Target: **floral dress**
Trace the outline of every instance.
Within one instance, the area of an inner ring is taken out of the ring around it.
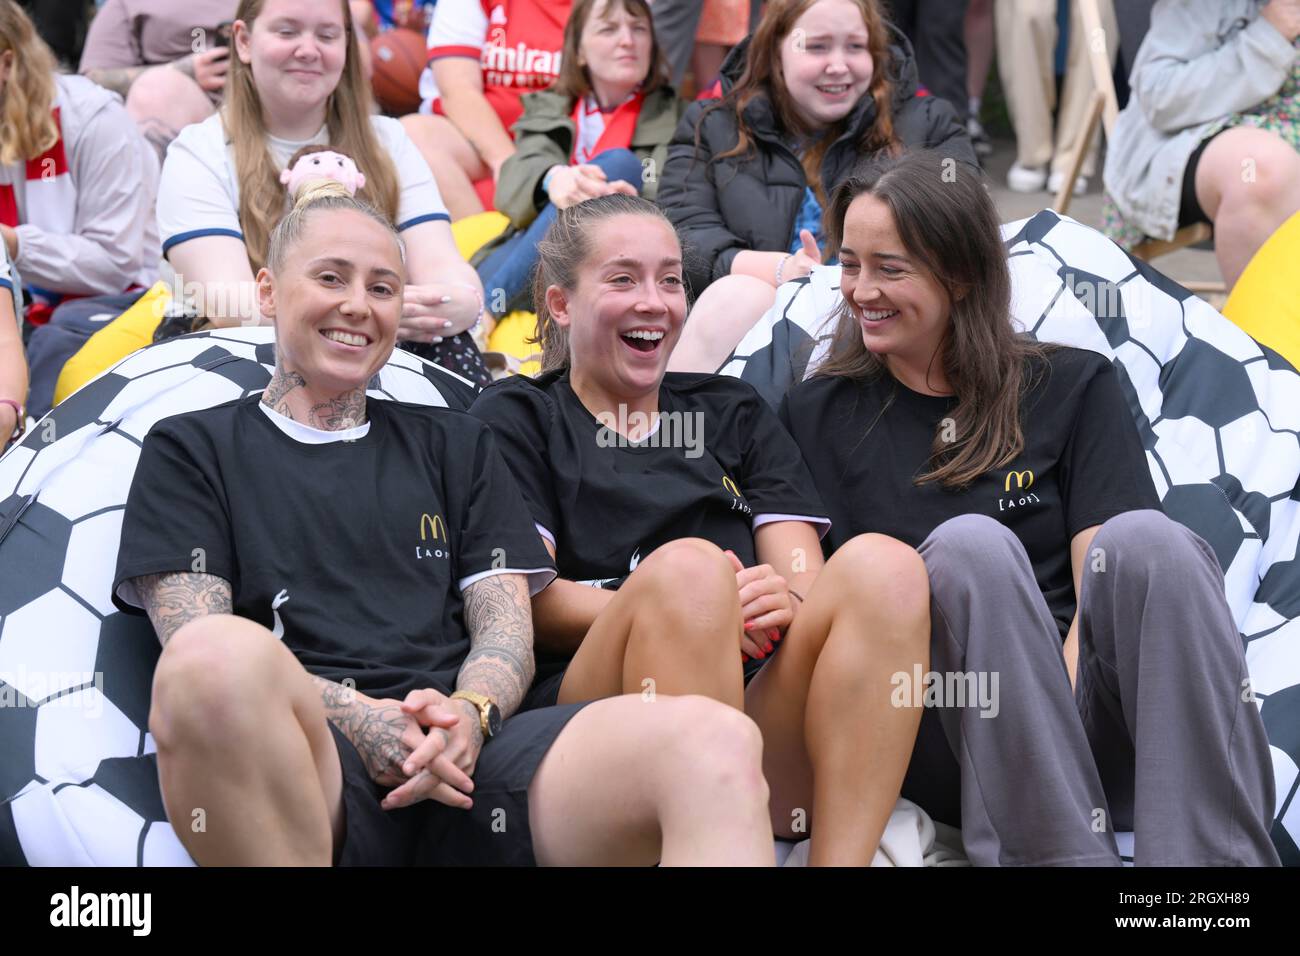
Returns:
[[[1248,126],[1273,132],[1300,152],[1300,56],[1293,63],[1290,74],[1278,92],[1251,109],[1231,114],[1209,126],[1202,138],[1201,143],[1225,129],[1241,126]],[[1102,233],[1126,249],[1131,249],[1147,238],[1140,229],[1126,222],[1110,196],[1106,193],[1102,213]]]

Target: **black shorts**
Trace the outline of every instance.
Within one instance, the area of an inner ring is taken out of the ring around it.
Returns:
[[[566,724],[585,704],[558,706],[518,713],[505,722],[500,733],[484,745],[474,771],[473,808],[464,811],[429,799],[400,810],[384,811],[379,804],[386,790],[371,781],[359,754],[349,741],[331,724],[343,769],[345,831],[343,843],[336,855],[338,865],[535,865],[528,811],[528,789],[541,761]]]
[[[520,708],[521,712],[536,708],[555,706],[558,701],[558,695],[565,671],[561,670],[536,680],[528,692]],[[751,659],[743,664],[743,677],[746,687],[753,678],[767,661],[771,659],[780,648],[780,643],[776,643],[773,652],[761,660]]]
[[[1195,187],[1196,172],[1205,149],[1219,133],[1216,133],[1201,142],[1189,157],[1184,173],[1181,191],[1178,228],[1182,228],[1199,223],[1212,224],[1210,220],[1197,199]]]

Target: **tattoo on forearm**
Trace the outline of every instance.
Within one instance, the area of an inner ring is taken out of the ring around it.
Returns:
[[[306,417],[295,415],[286,397],[295,389],[306,387],[307,382],[299,372],[285,372],[278,366],[261,399],[264,404],[283,415],[308,426],[324,430],[334,430],[356,427],[366,421],[366,394],[364,388],[358,388],[313,405],[308,411]]]
[[[95,83],[120,95],[125,99],[131,86],[135,81],[148,67],[143,65],[138,67],[93,69],[87,71],[86,76]]]
[[[465,591],[466,621],[471,637],[471,649],[458,675],[457,688],[490,695],[506,717],[516,711],[529,687],[535,671],[530,599],[525,576],[500,573],[474,583]]]
[[[132,579],[134,586],[162,644],[166,643],[180,627],[191,620],[211,614],[227,614],[232,612],[232,593],[230,583],[223,578],[206,573],[168,572],[139,576]]]
[[[401,766],[409,754],[409,750],[400,738],[409,720],[396,705],[386,705],[372,707],[363,700],[354,688],[344,686],[313,675],[311,679],[320,690],[327,717],[353,745],[364,760],[372,777]]]

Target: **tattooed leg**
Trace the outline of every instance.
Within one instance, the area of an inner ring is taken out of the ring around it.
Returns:
[[[266,629],[244,618],[210,613],[181,626],[166,644],[156,669],[149,726],[156,741],[163,797],[169,818],[182,843],[200,865],[329,865],[343,825],[342,770],[319,690],[288,649]]]

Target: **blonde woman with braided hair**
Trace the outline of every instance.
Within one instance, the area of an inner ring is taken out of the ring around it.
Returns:
[[[469,332],[485,313],[483,291],[476,272],[460,257],[451,234],[448,215],[430,170],[397,121],[373,114],[370,93],[364,78],[358,42],[346,0],[241,0],[232,29],[232,55],[226,102],[219,113],[182,131],[168,151],[157,208],[164,253],[180,278],[181,289],[201,289],[195,304],[208,323],[221,326],[259,321],[252,276],[266,261],[268,237],[288,206],[278,176],[292,155],[303,146],[322,144],[349,156],[367,178],[358,194],[394,222],[409,251],[409,277],[398,334],[402,346],[482,384],[489,379]]]

